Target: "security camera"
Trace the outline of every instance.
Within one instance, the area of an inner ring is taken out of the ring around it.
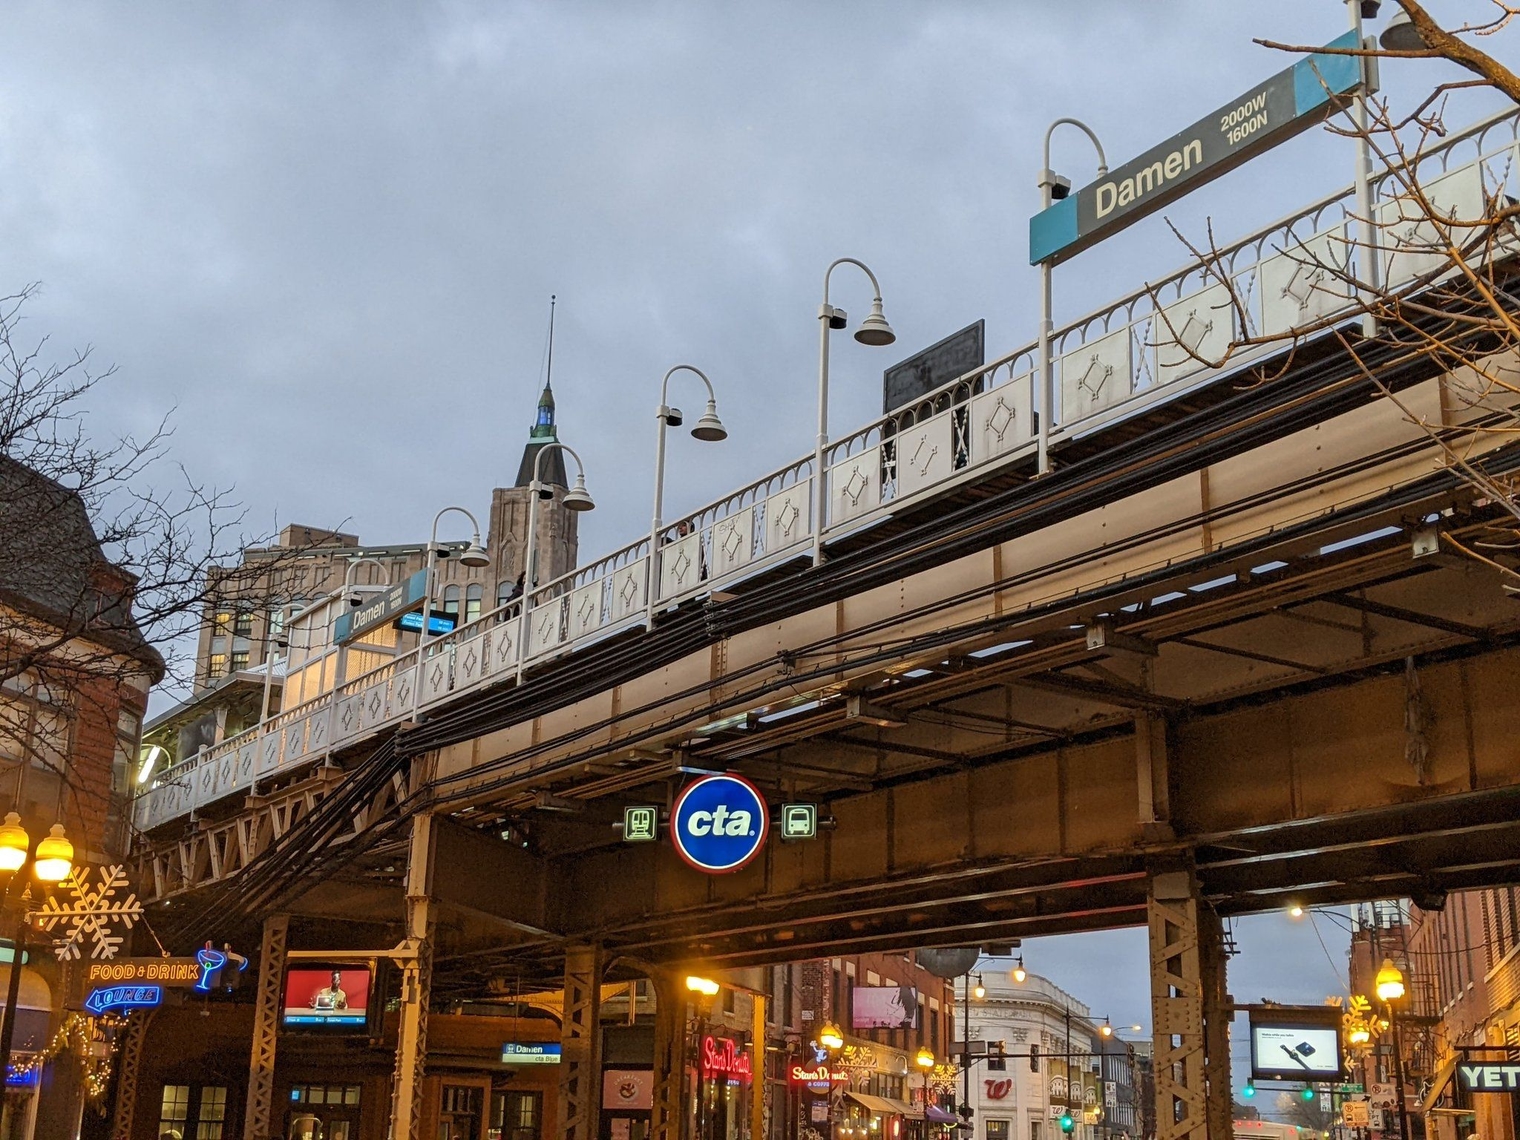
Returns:
[[[677,428],[681,426],[683,422],[683,414],[679,408],[668,407],[664,418],[667,425],[672,428]]]
[[[350,606],[356,608],[363,605],[363,598],[356,593],[350,596],[349,601]]]
[[[848,316],[845,310],[837,308],[832,308],[829,319],[829,327],[833,330],[842,330],[846,328],[848,323]]]
[[[1050,189],[1051,199],[1058,201],[1068,197],[1071,189],[1070,179],[1060,175],[1053,175]]]

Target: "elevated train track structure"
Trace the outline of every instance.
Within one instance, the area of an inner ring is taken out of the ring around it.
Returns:
[[[140,894],[172,907],[154,922],[182,940],[277,913],[333,938],[333,919],[426,948],[434,999],[487,996],[504,979],[566,978],[567,1027],[598,978],[699,962],[720,970],[862,950],[1002,941],[1015,936],[1149,924],[1160,1060],[1202,1064],[1201,1024],[1219,1025],[1219,920],[1267,908],[1441,891],[1520,878],[1520,608],[1495,569],[1451,551],[1501,516],[1450,464],[1440,439],[1477,415],[1452,396],[1460,384],[1416,344],[1346,347],[1355,319],[1295,342],[1291,329],[1345,309],[1346,298],[1302,283],[1305,246],[1358,258],[1350,189],[1224,251],[1253,325],[1223,335],[1285,333],[1214,372],[1168,338],[1194,318],[1230,321],[1206,270],[1195,265],[1057,333],[1064,413],[1051,435],[1055,470],[1035,477],[1030,345],[833,444],[827,455],[829,518],[810,519],[811,459],[803,459],[689,517],[690,533],[653,552],[637,543],[454,632],[165,776],[138,802]],[[814,841],[777,842],[737,874],[700,875],[662,843],[624,843],[618,828],[628,805],[668,803],[696,773],[741,773],[772,802],[815,802],[828,825]],[[1502,191],[1515,175],[1516,117],[1483,122],[1429,155],[1430,182],[1456,202]],[[1495,477],[1520,471],[1520,447],[1495,434],[1470,447],[1468,460]],[[1394,284],[1424,271],[1388,225],[1381,252]],[[1197,1074],[1166,1090],[1203,1111]],[[811,565],[813,523],[823,525],[827,560]],[[646,589],[656,590],[655,621],[645,628]]]

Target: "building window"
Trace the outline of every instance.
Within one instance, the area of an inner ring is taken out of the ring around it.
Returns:
[[[226,1114],[227,1088],[220,1086],[203,1086],[200,1091],[196,1140],[222,1140]]]
[[[160,1140],[184,1140],[184,1132],[189,1110],[190,1087],[186,1085],[164,1085],[162,1091],[160,1121],[157,1134]]]
[[[232,624],[234,619],[232,611],[227,609],[221,609],[216,612],[214,622],[216,633],[225,633]]]
[[[247,670],[249,666],[249,652],[246,650],[234,650],[230,656],[230,667],[233,672]]]
[[[447,614],[458,615],[460,600],[460,588],[456,585],[450,585],[444,590],[442,612]]]
[[[1009,1140],[1009,1130],[1010,1122],[1006,1120],[996,1120],[988,1119],[985,1123],[985,1134],[986,1140]]]
[[[247,609],[240,609],[236,612],[233,624],[233,635],[243,637],[250,637],[252,633],[252,612]]]
[[[342,1105],[358,1105],[360,1101],[360,1085],[298,1085],[291,1089],[290,1097],[291,1103]]]
[[[466,592],[465,623],[472,622],[478,619],[481,613],[483,596],[483,586],[477,583],[468,585]]]
[[[228,659],[226,653],[214,653],[209,656],[208,675],[212,677],[220,677],[227,672]]]
[[[526,1091],[497,1092],[493,1096],[491,1125],[488,1131],[488,1140],[537,1140],[541,1111],[541,1093]]]
[[[512,600],[516,592],[514,583],[506,580],[498,582],[496,593],[496,604],[498,608],[503,606]]]
[[[1041,1140],[1042,1134],[1042,1122],[1038,1120],[1034,1120],[1030,1122],[1029,1135],[1029,1140]]]

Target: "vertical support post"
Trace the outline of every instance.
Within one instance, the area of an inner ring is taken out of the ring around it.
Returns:
[[[1042,475],[1050,472],[1049,443],[1053,420],[1053,407],[1055,395],[1054,364],[1052,357],[1051,338],[1053,331],[1052,268],[1048,260],[1040,263],[1040,321],[1038,333],[1038,384],[1039,388],[1037,462],[1037,473]],[[1049,187],[1042,185],[1042,209],[1048,208],[1052,202]]]
[[[1367,98],[1377,90],[1376,76],[1377,60],[1373,57],[1363,57],[1359,61],[1364,79],[1353,100],[1352,115],[1356,130],[1355,186],[1359,219],[1358,224],[1360,249],[1358,256],[1361,280],[1374,295],[1380,292],[1381,272],[1380,255],[1371,182],[1372,159],[1368,135],[1369,121]],[[1359,45],[1363,42],[1363,26],[1359,0],[1346,0],[1351,30],[1356,32]],[[1374,337],[1378,330],[1376,315],[1369,312],[1362,315],[1363,336]]]
[[[1156,1140],[1228,1140],[1232,1133],[1222,941],[1218,919],[1198,901],[1196,878],[1191,866],[1153,871],[1147,905],[1151,973],[1156,1112]]]
[[[405,949],[411,953],[402,963],[401,998],[389,1134],[390,1140],[420,1140],[421,1088],[425,1071],[431,975],[433,919],[431,904],[434,841],[433,816],[428,811],[413,815],[407,879]]]
[[[750,1115],[750,1140],[765,1140],[765,1101],[766,1085],[765,1072],[766,1050],[766,1015],[767,997],[756,993],[753,997],[751,1031],[752,1069]]]
[[[562,1140],[598,1140],[602,1073],[601,1056],[600,995],[603,968],[603,948],[594,944],[575,944],[566,949],[559,1108],[560,1114],[559,1134]]]
[[[1143,710],[1135,718],[1137,809],[1138,819],[1148,838],[1164,840],[1173,838],[1170,820],[1170,783],[1166,718]]]
[[[656,1007],[655,1011],[654,1082],[651,1119],[651,1140],[683,1140],[685,1129],[684,1099],[686,1002],[684,994],[673,977],[664,974],[651,978],[655,991]]]
[[[118,1073],[111,1136],[111,1140],[131,1140],[135,1115],[135,1106],[142,1053],[149,1026],[157,1010],[149,1009],[129,1015],[124,1038],[119,1050]]]
[[[269,1140],[272,1135],[272,1117],[277,1035],[280,1002],[288,939],[289,916],[284,914],[271,916],[265,920],[263,930],[243,1136],[245,1140]]]

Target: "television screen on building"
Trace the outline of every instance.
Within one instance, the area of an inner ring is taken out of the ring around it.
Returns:
[[[918,1028],[918,996],[916,988],[908,986],[856,987],[852,990],[852,1029],[900,1028]]]
[[[301,964],[287,967],[281,1021],[283,1027],[295,1030],[365,1032],[369,1019],[373,973],[369,965],[313,965]]]
[[[1340,1010],[1335,1007],[1274,1007],[1264,1010],[1251,1010],[1251,1057],[1253,1078],[1312,1082],[1340,1080],[1344,1063],[1341,1051]]]

